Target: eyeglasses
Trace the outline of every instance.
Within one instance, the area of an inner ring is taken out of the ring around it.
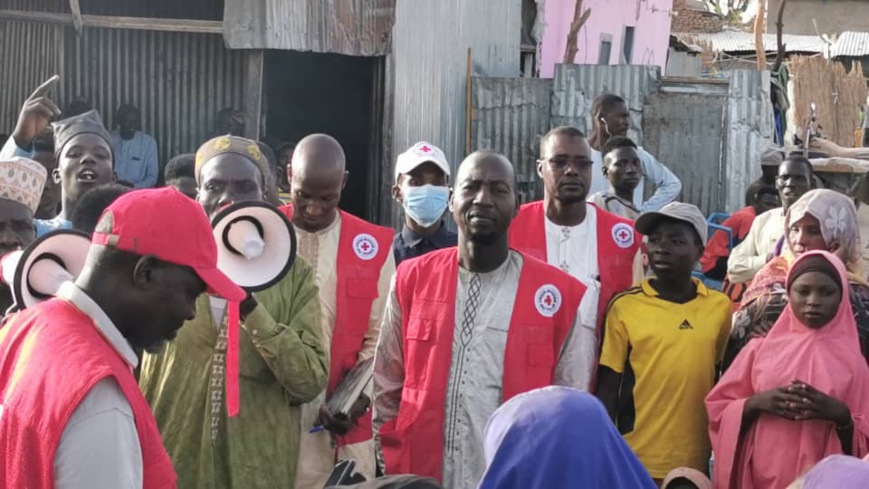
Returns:
[[[540,162],[547,161],[552,168],[562,170],[566,169],[570,165],[579,170],[589,167],[593,164],[592,160],[585,157],[577,157],[573,158],[564,156],[555,156],[550,158],[538,160]]]

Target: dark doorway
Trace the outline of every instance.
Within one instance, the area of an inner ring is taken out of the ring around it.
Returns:
[[[341,202],[341,209],[365,219],[375,219],[377,209],[368,209],[368,203],[376,200],[369,198],[372,192],[379,192],[379,157],[381,127],[379,103],[381,87],[376,86],[382,78],[377,71],[383,68],[380,59],[327,54],[286,51],[267,51],[265,58],[265,91],[264,110],[266,114],[266,134],[269,141],[295,142],[312,133],[326,133],[338,139],[347,157],[347,168],[350,173]]]

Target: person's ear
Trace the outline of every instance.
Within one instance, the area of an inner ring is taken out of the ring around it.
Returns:
[[[536,169],[537,167],[537,173],[538,175],[542,180],[543,176],[543,167],[544,161],[540,159],[538,159]]]
[[[391,191],[393,199],[400,204],[403,204],[403,197],[401,189],[401,188],[397,183],[392,187],[392,191]]]
[[[112,174],[112,178],[111,182],[113,183],[117,181],[117,175],[115,171],[113,170]]]
[[[51,175],[53,182],[57,185],[61,184],[61,175],[60,170],[57,168],[52,171],[52,175]]]
[[[134,267],[132,279],[135,286],[140,289],[149,289],[155,285],[156,275],[158,272],[159,260],[153,255],[146,255],[139,258]]]
[[[347,181],[347,179],[349,175],[349,171],[345,171],[343,175],[342,183],[341,187],[342,191],[345,189]]]

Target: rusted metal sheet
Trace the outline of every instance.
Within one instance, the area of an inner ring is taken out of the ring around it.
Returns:
[[[625,99],[632,115],[631,128],[628,135],[641,145],[643,141],[642,120],[645,97],[659,89],[660,69],[656,66],[637,66],[625,65],[617,66],[595,65],[556,65],[556,71],[551,105],[553,126],[564,125],[573,125],[590,134],[592,128],[590,111],[594,98],[603,93],[612,93]]]
[[[696,205],[706,214],[725,211],[725,169],[721,153],[724,117],[728,88],[726,84],[684,84],[664,85],[661,91],[648,95],[643,116],[644,147],[679,177],[682,184],[682,200]]]
[[[11,134],[17,121],[19,111],[24,101],[37,86],[54,74],[63,74],[62,49],[64,32],[62,27],[49,24],[16,22],[0,22],[0,54],[2,52],[3,68],[0,72],[0,86],[4,87],[0,93],[0,133]],[[56,88],[50,95],[57,98],[60,94],[60,90]]]
[[[216,113],[223,107],[242,109],[247,52],[226,50],[221,35],[138,31],[111,29],[85,29],[81,37],[69,29],[65,39],[65,69],[61,102],[65,104],[77,97],[85,97],[102,115],[108,128],[113,128],[116,108],[123,103],[130,103],[141,109],[143,130],[153,135],[157,141],[161,164],[176,154],[195,151],[213,127]]]
[[[749,184],[761,176],[760,159],[763,146],[768,142],[773,140],[774,120],[770,90],[770,75],[768,71],[759,72],[755,70],[735,70],[731,74],[727,101],[724,138],[724,155],[726,167],[725,202],[727,210],[734,211],[744,206],[745,192]]]
[[[527,202],[542,198],[542,188],[536,169],[536,162],[539,151],[539,139],[550,129],[549,118],[552,84],[552,79],[518,78],[475,78],[473,86],[473,95],[472,143],[474,148],[482,148],[493,149],[506,155],[514,165],[522,201]]]
[[[224,37],[229,47],[235,49],[279,49],[365,56],[379,56],[387,54],[390,48],[390,38],[395,18],[396,0],[225,0],[224,15]]]

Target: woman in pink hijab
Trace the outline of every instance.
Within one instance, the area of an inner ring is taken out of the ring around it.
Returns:
[[[861,354],[855,322],[848,296],[848,275],[842,261],[827,251],[813,251],[804,254],[794,262],[787,277],[788,304],[766,337],[750,341],[706,399],[710,422],[710,436],[715,459],[713,481],[715,488],[765,489],[785,487],[826,456],[843,453],[863,458],[869,451],[869,369]]]

